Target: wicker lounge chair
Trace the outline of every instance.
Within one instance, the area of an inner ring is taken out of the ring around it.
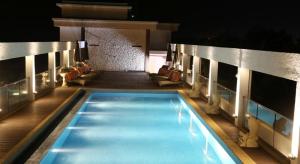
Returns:
[[[185,83],[181,80],[181,72],[176,70],[172,70],[172,71],[169,75],[167,79],[162,79],[161,81],[161,79],[157,81],[158,85],[161,86],[176,85],[181,85]]]

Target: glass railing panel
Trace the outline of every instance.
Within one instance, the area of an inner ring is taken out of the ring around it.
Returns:
[[[200,75],[200,82],[204,84],[208,85],[208,78],[204,77],[205,76]]]
[[[60,74],[60,68],[61,68],[63,67],[59,66],[57,67],[56,68],[56,82],[57,84],[61,84],[63,80],[62,76]]]
[[[200,82],[202,86],[201,87],[201,92],[206,98],[208,94],[208,78],[205,77],[201,75],[198,77],[200,78]]]
[[[28,101],[28,92],[27,90],[28,86],[27,88],[28,83],[28,79],[24,79],[24,80],[19,81],[19,85],[18,83],[20,91],[19,98],[20,103]]]
[[[291,134],[292,128],[292,120],[291,120],[284,116],[252,100],[248,100],[247,112],[252,116],[258,119],[271,127],[278,132],[286,136],[288,136]],[[246,126],[247,128],[247,124],[245,124]]]
[[[231,92],[224,87],[218,84],[217,86],[218,94],[224,99],[228,101],[230,100],[230,95],[231,97],[230,93]]]
[[[7,86],[1,86],[0,89],[0,117],[8,113],[9,112],[8,105],[8,97]]]
[[[274,125],[274,122],[279,118],[276,118],[276,114],[267,108],[261,105],[258,105],[258,114],[257,118],[263,121],[269,125],[272,126]]]
[[[8,102],[10,113],[12,109],[13,111],[13,109],[19,102],[19,98],[20,92],[18,82],[14,83],[7,85],[8,97]]]
[[[292,133],[293,121],[289,119],[283,118],[284,119],[280,119],[276,122],[275,126],[275,130],[282,133],[283,134],[287,136],[291,136]]]
[[[221,104],[221,108],[226,111],[229,115],[233,115],[234,113],[235,104],[236,94],[235,92],[219,84],[217,84],[217,91],[220,97],[221,98],[223,99],[223,103]]]
[[[39,74],[38,74],[35,76],[36,80],[36,89],[37,93],[38,93],[49,88],[50,88],[48,77],[48,71],[44,71],[46,72],[43,72]]]
[[[259,104],[254,101],[250,100],[248,100],[248,106],[247,110],[249,114],[258,119],[271,126],[273,126],[275,119],[275,113],[273,112],[269,109]]]
[[[0,117],[15,111],[21,107],[24,103],[28,101],[28,93],[27,89],[28,81],[27,79],[24,79],[19,81],[0,87]]]

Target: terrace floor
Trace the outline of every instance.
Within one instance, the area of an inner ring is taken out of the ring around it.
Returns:
[[[77,85],[72,87],[64,88],[57,88],[49,94],[31,103],[19,111],[13,114],[9,117],[1,121],[0,122],[0,161],[6,153],[10,150],[28,134],[32,130],[36,127],[56,108],[62,103],[70,96],[76,91]],[[187,89],[191,88],[187,85],[183,86],[176,86],[160,87],[156,84],[151,81],[146,73],[142,72],[100,72],[99,76],[87,85],[86,88],[116,89]],[[262,149],[258,148],[249,150],[248,149],[244,149],[249,156],[253,158],[255,162],[263,164],[270,163],[280,163]],[[236,140],[237,133],[237,129],[227,120],[220,116],[211,116],[212,119],[224,130],[227,135],[231,136],[233,140]],[[204,101],[200,99],[196,99],[200,103],[204,103]]]
[[[70,96],[75,92],[76,88],[57,88],[51,92],[47,95],[27,105],[15,113],[4,119],[0,121],[0,164],[2,158],[15,146],[24,138],[48,116]]]

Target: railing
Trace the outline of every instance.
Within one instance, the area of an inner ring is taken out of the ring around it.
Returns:
[[[219,84],[217,84],[217,91],[220,96],[223,100],[225,100],[226,101],[221,101],[220,107],[224,110],[231,116],[234,114],[235,107],[235,103],[236,95],[235,91],[229,89],[224,86],[223,86]]]
[[[247,105],[247,113],[252,116],[258,119],[268,125],[272,127],[273,129],[274,130],[286,136],[290,136],[292,131],[292,127],[293,121],[286,117],[264,106],[252,100],[248,100]]]
[[[203,94],[206,98],[208,95],[208,78],[204,76],[203,77],[200,73],[199,78],[200,78],[200,82],[202,85],[201,90],[202,96]]]
[[[19,81],[0,87],[0,117],[13,112],[17,110],[19,106],[20,106],[26,102],[28,101],[28,93],[27,91],[28,79],[24,79]]]
[[[28,90],[29,80],[28,78],[9,84],[0,87],[0,118],[17,110],[24,104],[28,101],[29,101]],[[46,93],[42,91],[45,91],[49,89],[50,89],[49,76],[48,71],[46,71],[35,75],[35,90],[37,95],[43,95],[40,93]],[[61,77],[58,73],[59,66],[58,68],[57,66],[57,81],[60,82],[62,78]]]
[[[275,132],[276,131],[285,136],[290,136],[292,131],[292,120],[280,114],[275,111],[268,108],[252,100],[248,99],[243,99],[244,103],[246,103],[247,108],[246,115],[249,116],[253,116],[272,128]],[[221,101],[220,105],[221,109],[222,109],[230,115],[234,114],[235,106],[236,92],[225,87],[219,84],[217,84],[217,90],[220,97],[225,101]],[[200,81],[203,85],[201,90],[201,94],[207,97],[208,92],[207,91],[208,82],[208,78],[204,77],[205,76],[200,75]],[[248,127],[247,122],[246,118],[244,124],[247,129]]]
[[[36,81],[36,89],[37,93],[39,93],[50,88],[49,81],[48,71],[43,72],[38,74],[37,73],[35,77]]]
[[[61,83],[62,82],[62,78],[60,74],[60,70],[61,66],[57,66],[59,67],[56,67],[56,81],[57,83]]]

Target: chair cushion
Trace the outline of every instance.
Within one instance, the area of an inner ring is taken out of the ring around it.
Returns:
[[[160,68],[158,72],[158,75],[161,76],[166,76],[169,72],[170,71],[166,68]]]
[[[175,82],[177,82],[181,80],[181,73],[178,71],[172,71],[172,72],[170,76],[170,81]]]
[[[162,68],[164,68],[168,69],[170,67],[167,65],[162,65],[161,69]]]
[[[81,75],[85,74],[85,68],[83,67],[77,67],[77,69]]]
[[[74,69],[75,70],[72,70],[65,75],[65,77],[66,81],[70,81],[74,80],[80,75],[79,71]]]

